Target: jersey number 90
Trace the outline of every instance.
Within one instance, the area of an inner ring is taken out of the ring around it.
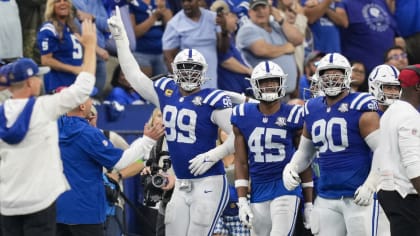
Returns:
[[[324,120],[325,119],[317,120],[313,125],[311,134],[313,143],[321,142],[322,143],[319,149],[319,152],[322,153],[326,152],[328,150],[332,152],[337,152],[345,150],[349,146],[347,132],[347,123],[345,119],[336,117],[328,121]],[[336,127],[335,131],[339,131],[339,133],[333,135],[333,128]]]

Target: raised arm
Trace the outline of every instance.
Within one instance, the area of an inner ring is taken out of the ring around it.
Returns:
[[[119,7],[117,5],[116,10],[116,15],[112,16],[108,20],[108,24],[112,35],[116,42],[118,57],[121,68],[132,87],[144,98],[149,101],[156,106],[159,107],[159,102],[158,97],[154,89],[153,81],[146,75],[142,72],[130,50],[129,46],[129,42],[120,13]]]
[[[82,35],[78,38],[85,48],[82,68],[82,72],[77,76],[76,80],[69,88],[51,96],[42,96],[39,98],[44,109],[49,110],[48,114],[51,115],[51,120],[55,120],[60,116],[86,101],[91,93],[93,89],[95,82],[96,60],[96,54],[95,50],[97,42],[96,33],[96,26],[88,19],[82,23]]]

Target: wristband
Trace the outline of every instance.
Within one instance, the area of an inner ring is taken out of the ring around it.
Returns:
[[[239,179],[235,180],[235,188],[242,187],[248,187],[249,185],[249,181],[245,179]]]
[[[313,181],[309,182],[306,182],[301,184],[302,188],[309,188],[309,187],[313,188],[314,186],[314,185]]]

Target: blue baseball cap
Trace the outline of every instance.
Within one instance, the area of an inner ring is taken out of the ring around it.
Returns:
[[[53,92],[54,93],[58,93],[62,91],[64,89],[68,87],[66,86],[59,86],[61,87],[57,87]],[[98,92],[98,89],[95,87],[94,87],[90,95],[90,97],[91,97],[95,96]]]
[[[28,58],[21,58],[11,64],[13,65],[11,69],[11,70],[6,76],[10,84],[21,82],[26,80],[31,77],[36,76],[40,76],[49,72],[51,68],[47,67],[38,67],[38,66],[32,59]]]
[[[7,79],[9,72],[10,74],[13,66],[12,63],[10,63],[5,65],[4,65],[0,67],[0,85],[3,86],[9,86],[10,84],[8,78]]]

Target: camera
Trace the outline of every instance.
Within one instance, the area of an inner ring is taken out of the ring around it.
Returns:
[[[166,175],[158,172],[161,170],[165,173],[171,166],[171,161],[169,158],[169,152],[160,150],[162,149],[163,138],[160,138],[157,143],[152,149],[149,158],[146,163],[146,166],[150,167],[151,174],[142,176],[142,182],[144,189],[144,204],[147,206],[155,206],[159,201],[164,200],[169,197],[170,198],[172,191],[163,191],[161,188],[167,185],[169,181]],[[163,165],[161,168],[159,165],[159,161],[162,156],[167,156],[163,161]]]

